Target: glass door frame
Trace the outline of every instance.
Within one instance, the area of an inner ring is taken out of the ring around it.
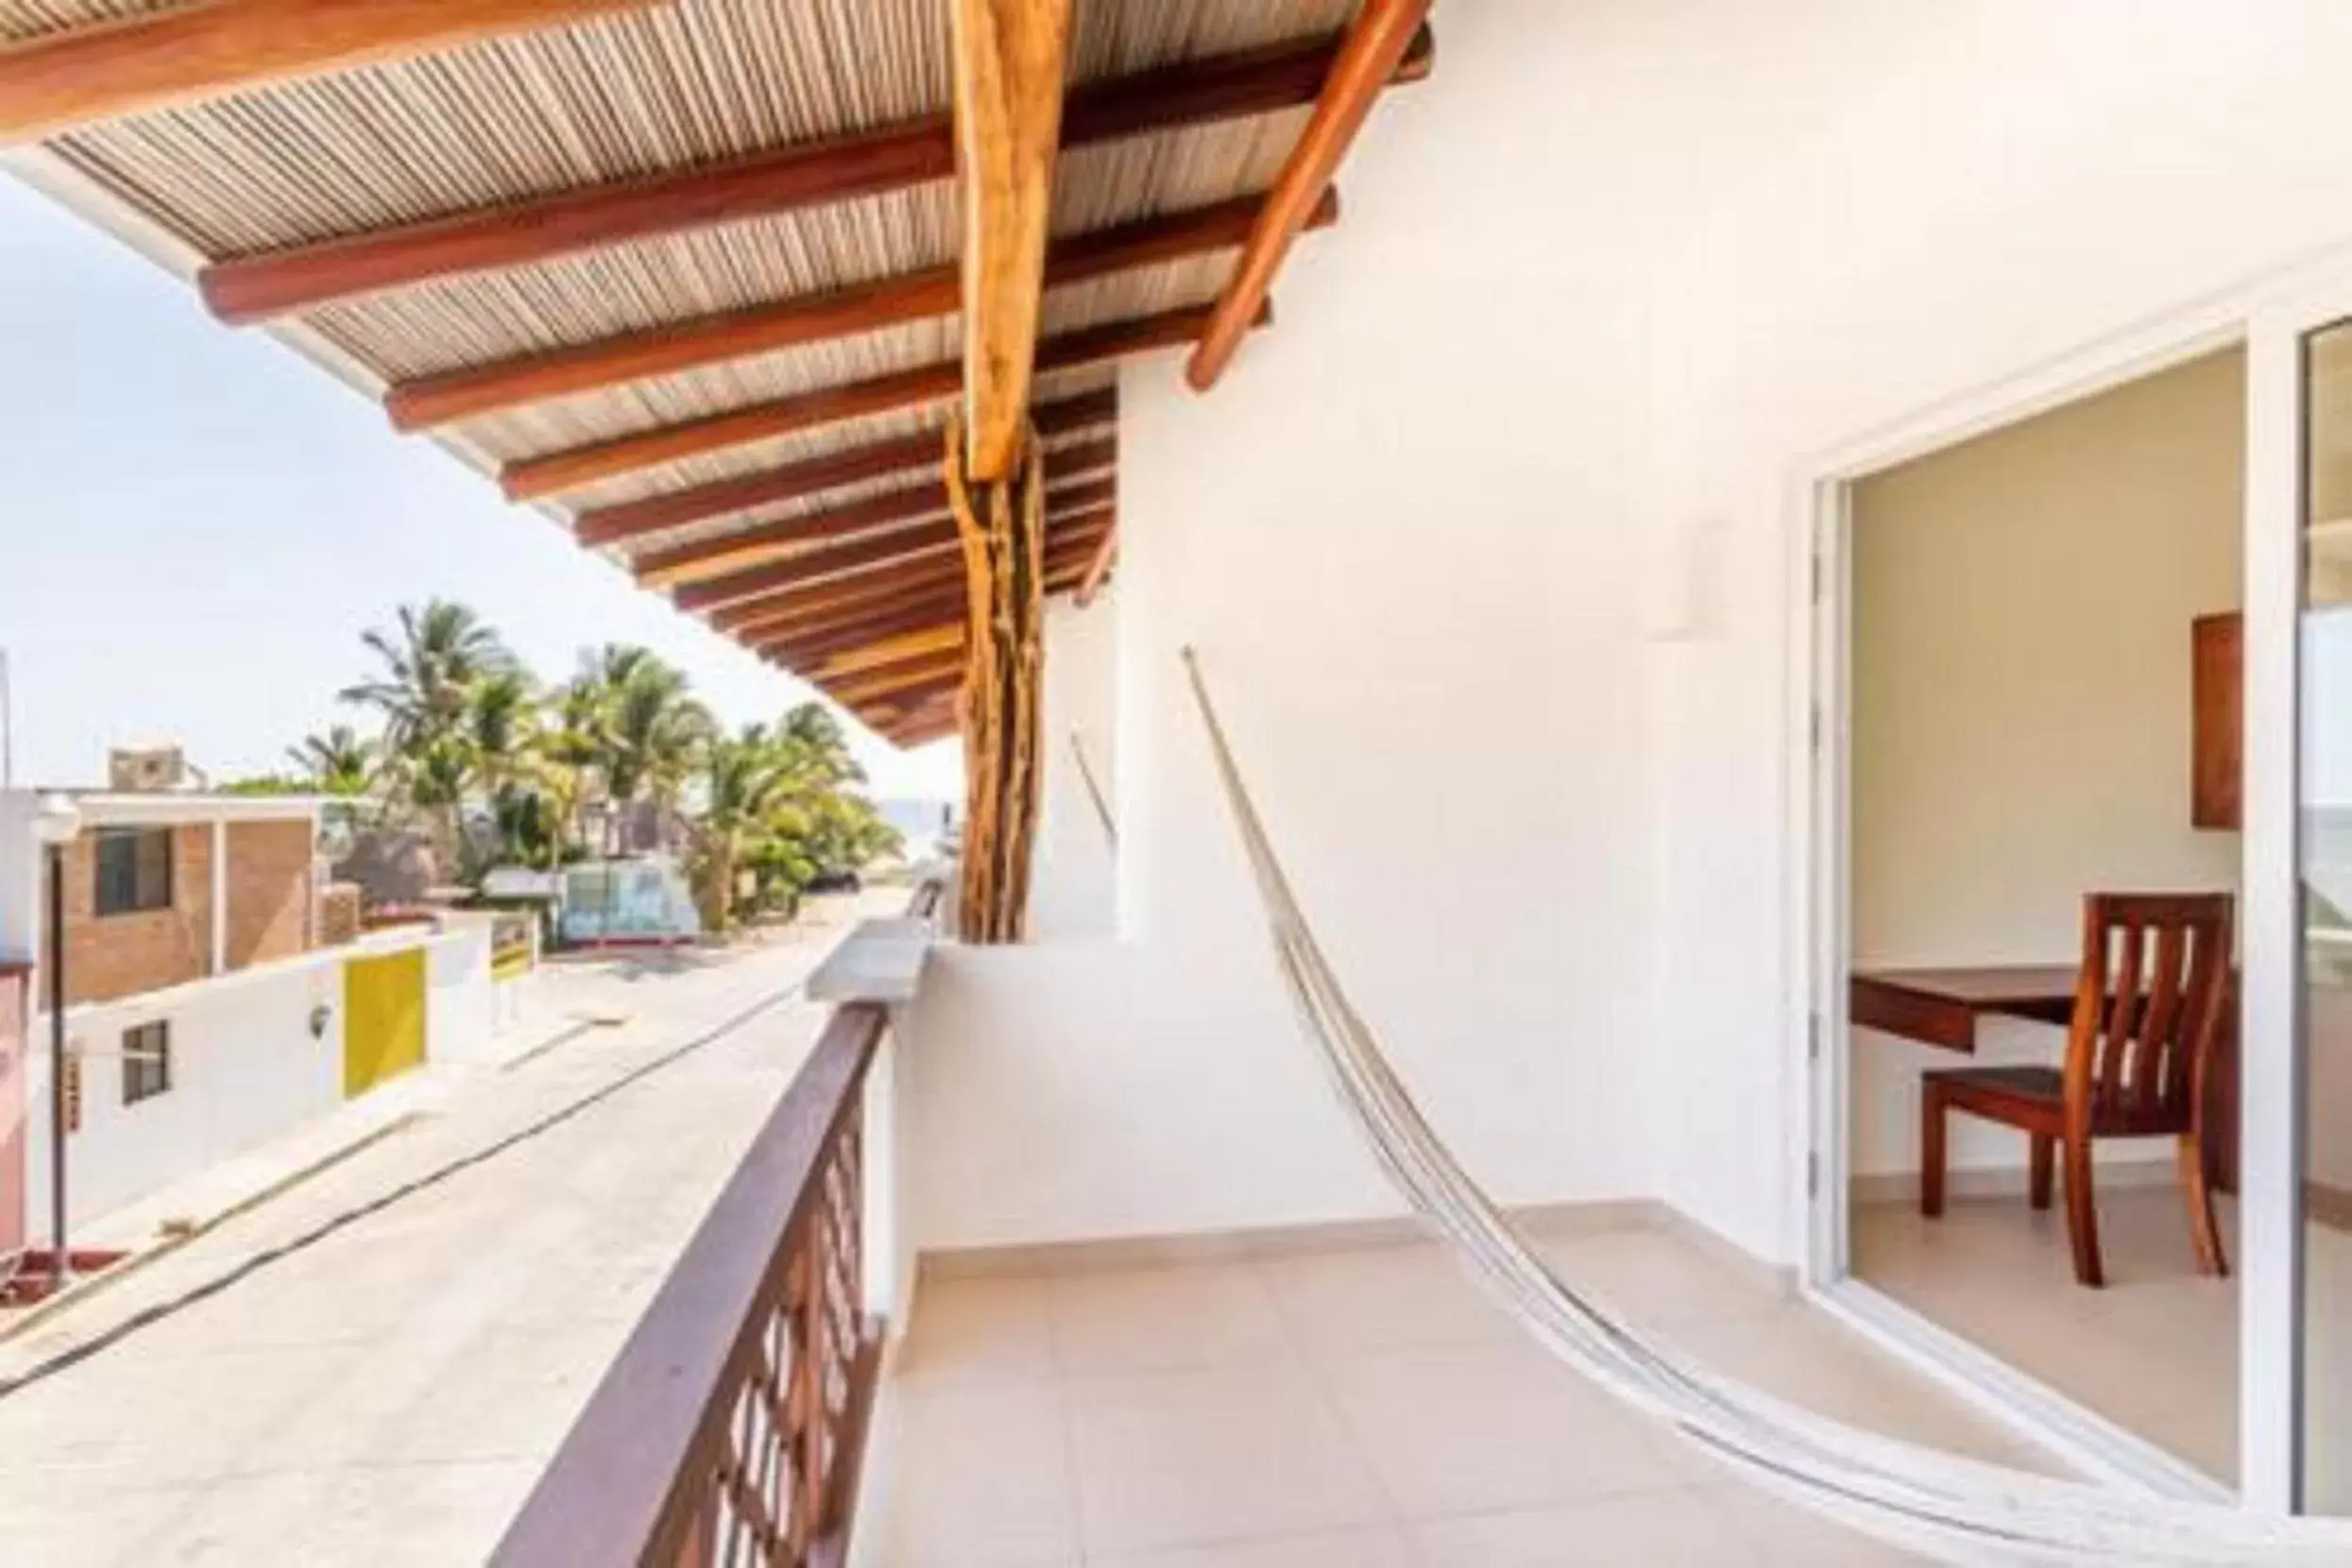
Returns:
[[[2306,350],[2309,335],[2352,318],[2352,263],[2272,297],[2251,314],[2248,332],[2243,700],[2243,811],[2241,1089],[2241,1250],[2247,1259],[2241,1296],[2241,1460],[2249,1504],[2283,1512],[2300,1506],[2304,1450],[2303,1175],[2306,1099],[2298,782],[2305,515],[2308,460]]]
[[[2235,343],[2246,350],[2243,591],[2240,1231],[2234,1262],[2240,1292],[2240,1503],[2254,1511],[2289,1512],[2298,1505],[2301,1448],[2302,1065],[2296,779],[2304,471],[2304,337],[2352,316],[2352,250],[2255,281],[1813,456],[1791,474],[1788,555],[1792,829],[1801,844],[1791,889],[1798,993],[1789,1030],[1800,1095],[1794,1231],[1806,1294],[1964,1393],[2036,1430],[2089,1470],[2121,1483],[2183,1495],[2179,1483],[2136,1455],[2137,1441],[1868,1288],[1849,1272],[1845,1235],[1846,929],[1849,485],[1865,474]]]

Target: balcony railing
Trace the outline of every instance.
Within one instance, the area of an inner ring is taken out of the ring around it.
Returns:
[[[840,1007],[500,1544],[492,1560],[503,1568],[595,1568],[753,1563],[778,1568],[831,1568],[844,1560],[880,1346],[880,1325],[864,1312],[862,1279],[863,1086],[888,1022],[879,1005]]]

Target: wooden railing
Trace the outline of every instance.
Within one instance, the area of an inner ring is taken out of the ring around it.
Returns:
[[[861,1002],[840,1007],[495,1552],[499,1568],[700,1568],[712,1564],[833,1568],[844,1559],[881,1345],[879,1324],[865,1314],[862,1279],[863,1085],[888,1023],[882,1007]]]

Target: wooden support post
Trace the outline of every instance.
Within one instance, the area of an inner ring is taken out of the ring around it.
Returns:
[[[1045,552],[1044,459],[1034,436],[1019,441],[1019,457],[1008,477],[995,483],[975,480],[967,468],[968,445],[960,418],[947,431],[945,467],[965,564],[968,619],[963,709],[967,788],[959,934],[968,944],[1001,944],[1020,941],[1025,931],[1031,855],[1042,783],[1039,752]]]

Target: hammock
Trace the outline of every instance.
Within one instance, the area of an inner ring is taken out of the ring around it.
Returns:
[[[1890,1543],[1948,1562],[1969,1564],[2173,1564],[2208,1568],[2352,1563],[2352,1522],[2273,1516],[2122,1492],[1982,1463],[1842,1424],[1708,1371],[1579,1293],[1552,1271],[1437,1137],[1349,1001],[1308,930],[1242,779],[1190,648],[1183,655],[1230,810],[1258,885],[1277,959],[1309,1040],[1320,1050],[1339,1096],[1390,1179],[1491,1293],[1559,1357],[1622,1400],[1663,1422],[1719,1461],[1769,1491]]]

